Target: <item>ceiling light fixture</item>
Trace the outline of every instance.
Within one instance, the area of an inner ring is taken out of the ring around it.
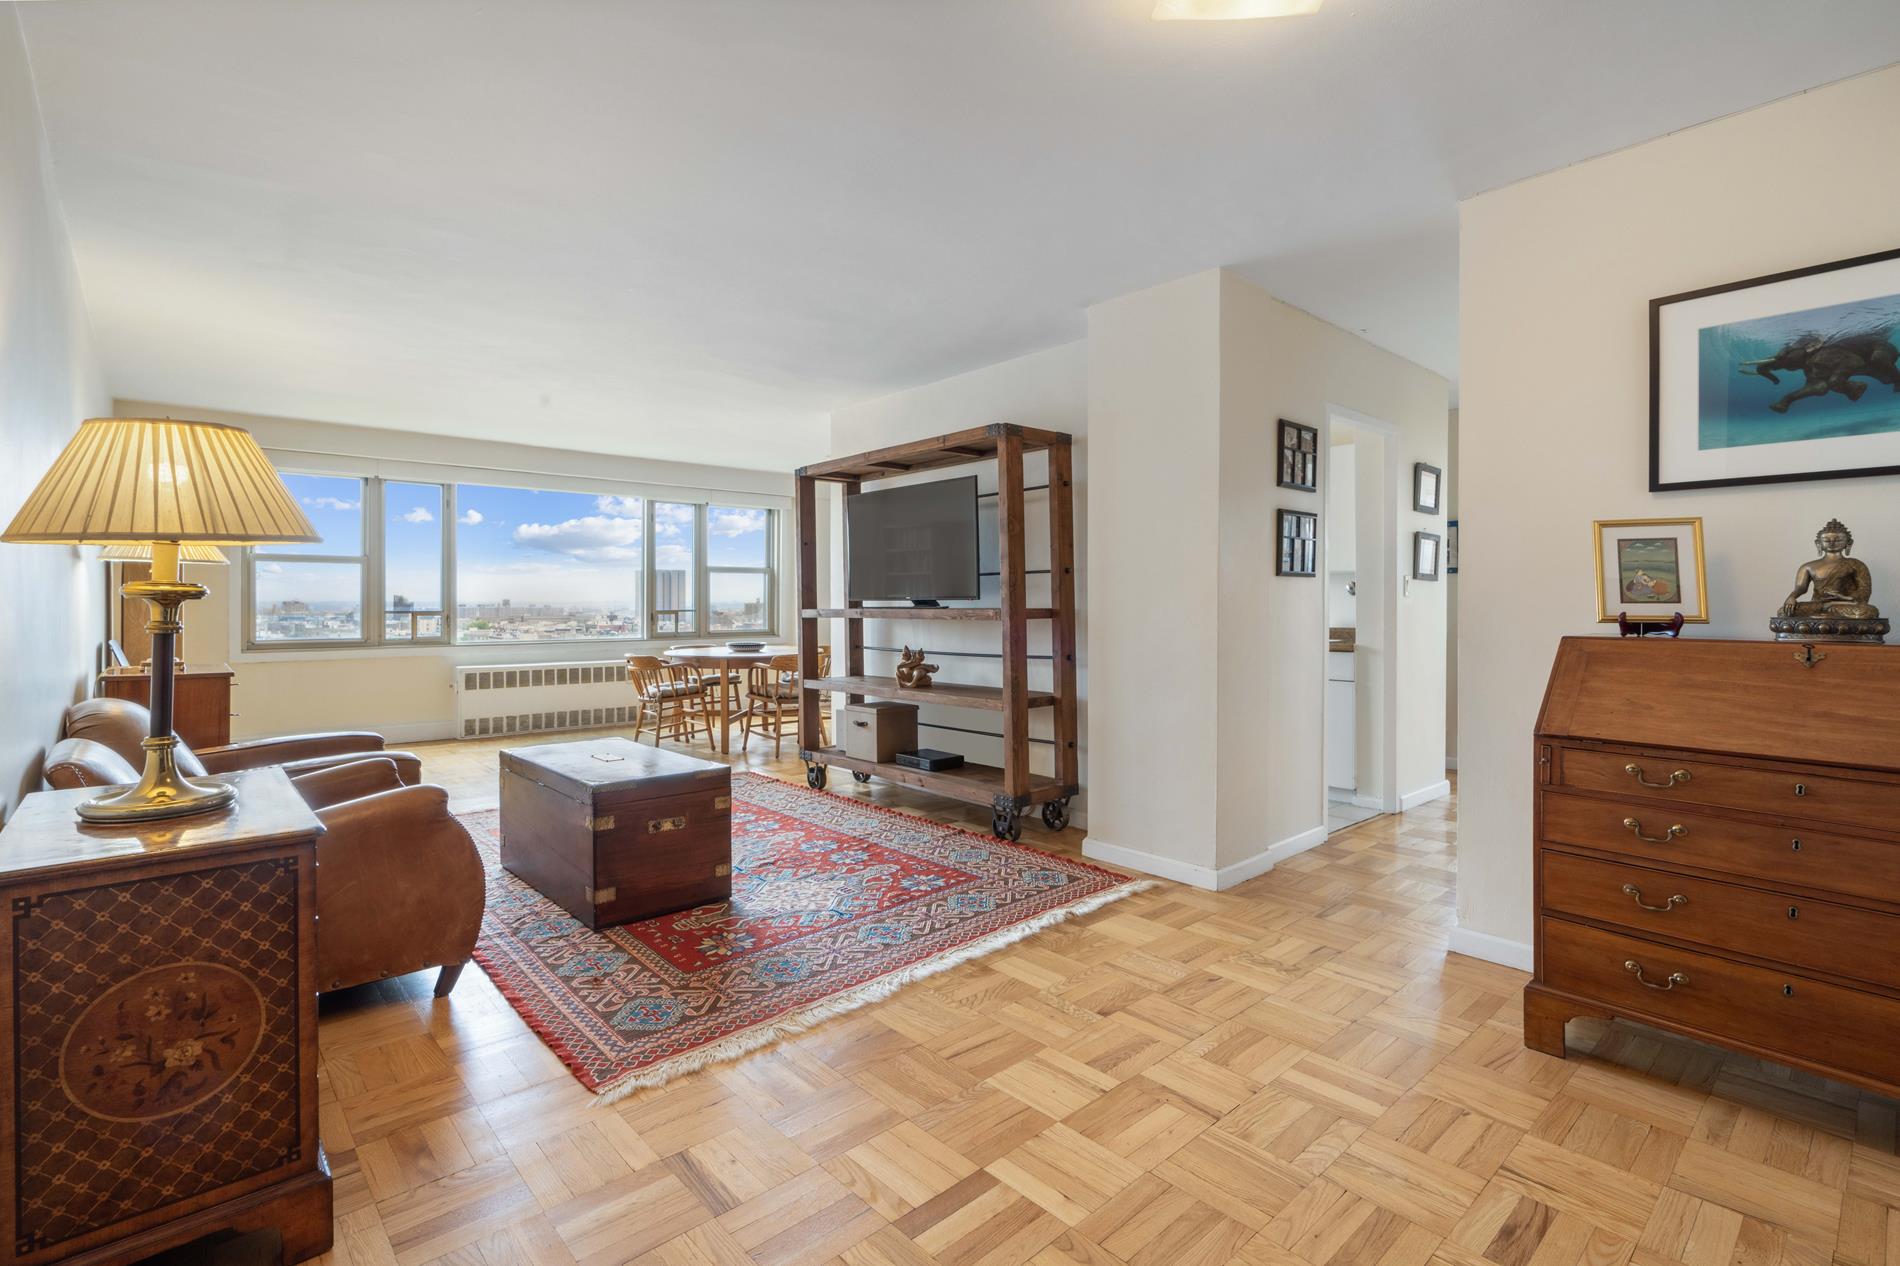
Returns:
[[[1240,20],[1305,15],[1317,12],[1324,0],[1158,0],[1152,15],[1154,20]]]

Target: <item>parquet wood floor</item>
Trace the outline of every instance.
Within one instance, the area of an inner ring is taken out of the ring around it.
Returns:
[[[1559,1061],[1523,1049],[1517,972],[1445,952],[1454,893],[1455,804],[1444,802],[1361,825],[1227,894],[1166,885],[942,975],[769,1051],[600,1108],[475,969],[440,1003],[424,974],[325,998],[321,1031],[323,1137],[337,1176],[337,1266],[629,1263],[654,1266],[1541,1266],[1900,1266],[1900,1172],[1893,1101],[1622,1024],[1591,1031],[1592,1054]],[[465,810],[494,804],[496,742],[424,745],[425,771]],[[836,780],[833,789],[985,829],[981,816],[898,788]],[[795,779],[801,768],[757,743],[734,762]],[[1072,854],[1081,834],[1031,830],[1025,840]]]

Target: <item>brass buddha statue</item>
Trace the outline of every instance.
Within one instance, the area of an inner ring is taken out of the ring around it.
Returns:
[[[1890,626],[1871,602],[1872,584],[1870,571],[1862,561],[1850,557],[1854,536],[1838,519],[1832,519],[1818,532],[1815,543],[1821,557],[1803,564],[1797,571],[1795,587],[1769,624],[1777,640],[1882,642]]]

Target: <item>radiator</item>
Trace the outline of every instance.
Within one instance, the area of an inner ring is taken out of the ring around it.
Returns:
[[[456,723],[462,738],[512,735],[628,725],[634,721],[633,693],[625,660],[495,666],[457,666],[455,671]]]

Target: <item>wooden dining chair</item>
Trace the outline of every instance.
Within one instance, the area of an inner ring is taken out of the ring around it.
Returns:
[[[720,671],[714,667],[704,667],[693,664],[682,665],[690,678],[699,683],[704,691],[716,699],[716,692],[720,682]],[[677,651],[712,649],[716,646],[712,643],[676,644],[668,648],[669,653]],[[729,689],[738,687],[744,679],[744,674],[736,668],[725,672],[726,685]]]
[[[742,747],[748,744],[756,723],[762,734],[769,731],[774,739],[774,759],[780,756],[783,737],[788,728],[796,735],[799,704],[801,694],[797,655],[777,655],[767,662],[749,666],[746,680],[747,703],[741,713],[742,729]]]
[[[655,747],[663,736],[689,743],[702,727],[709,749],[716,750],[713,725],[706,711],[707,703],[705,688],[681,666],[669,664],[657,657],[645,655],[628,655],[629,675],[637,692],[638,702],[633,738],[637,742],[648,719],[652,720]]]

